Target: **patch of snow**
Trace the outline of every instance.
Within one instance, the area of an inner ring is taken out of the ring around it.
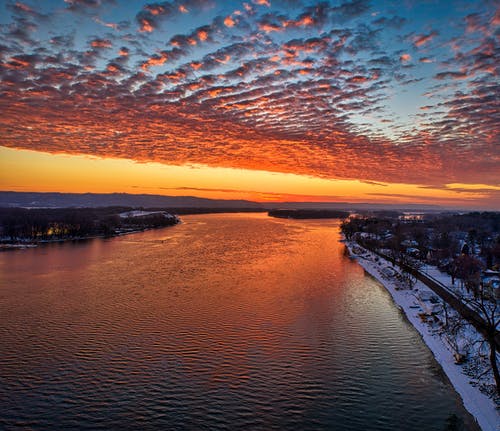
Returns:
[[[382,284],[391,295],[394,301],[403,311],[412,325],[416,328],[451,382],[457,392],[461,396],[464,406],[477,421],[483,431],[500,431],[500,415],[494,400],[481,392],[478,385],[471,385],[471,378],[465,374],[467,368],[462,365],[457,365],[453,346],[447,338],[439,335],[434,324],[422,315],[421,308],[415,304],[417,291],[421,299],[418,305],[424,303],[423,297],[430,298],[436,294],[422,282],[417,281],[414,289],[401,289],[397,279],[387,277],[386,272],[388,267],[392,269],[392,264],[358,245],[346,241],[346,245],[359,264]],[[451,287],[451,276],[442,273],[434,267],[427,267],[424,271],[444,284]],[[464,329],[470,337],[481,337],[470,324]],[[458,340],[458,349],[462,348],[460,340]]]
[[[131,210],[133,211],[124,212],[119,214],[120,218],[128,218],[141,217],[156,214],[160,214],[164,216],[165,218],[170,219],[179,219],[175,215],[168,213],[164,211],[149,211],[135,210]]]
[[[120,217],[123,218],[136,217],[140,217],[149,215],[153,214],[164,213],[161,211],[147,211],[135,210],[131,210],[133,211],[124,212],[119,214]]]

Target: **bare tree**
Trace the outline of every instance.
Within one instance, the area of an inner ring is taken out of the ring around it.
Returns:
[[[453,355],[457,364],[463,362],[467,354],[464,350],[465,338],[465,334],[464,327],[466,326],[466,322],[446,301],[442,301],[441,306],[443,313],[444,320],[439,334],[441,337],[445,338],[449,345],[453,350]]]
[[[473,297],[462,297],[461,300],[477,313],[482,319],[484,323],[484,331],[485,339],[489,347],[489,359],[496,386],[497,392],[500,396],[500,375],[497,354],[497,345],[496,340],[500,324],[500,308],[498,299],[494,298],[481,286],[478,290],[478,294]]]
[[[478,296],[480,284],[480,272],[484,265],[481,261],[473,256],[463,254],[454,259],[453,265],[455,270],[454,275],[461,280],[461,284],[466,288],[467,292],[473,291],[474,296]]]
[[[421,268],[423,264],[419,261],[411,257],[404,253],[400,253],[398,260],[398,263],[403,270],[401,273],[402,280],[406,287],[411,290],[415,285],[417,281],[417,273]]]

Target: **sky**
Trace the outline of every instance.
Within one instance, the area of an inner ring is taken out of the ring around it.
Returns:
[[[106,192],[145,193],[263,201],[297,201],[413,203],[500,210],[500,112],[499,107],[500,1],[475,1],[406,0],[390,1],[347,0],[329,1],[275,0],[222,1],[208,0],[180,0],[155,2],[107,0],[0,1],[0,189],[18,191]]]

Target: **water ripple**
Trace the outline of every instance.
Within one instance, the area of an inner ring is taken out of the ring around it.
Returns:
[[[89,241],[83,245],[50,246],[0,255],[1,290],[0,299],[0,429],[71,429],[280,430],[284,429],[387,430],[443,430],[448,416],[455,413],[474,430],[455,393],[434,371],[436,365],[425,346],[390,301],[385,291],[372,279],[365,276],[361,268],[344,257],[336,222],[272,220],[262,215],[186,216],[182,226],[108,240]]]

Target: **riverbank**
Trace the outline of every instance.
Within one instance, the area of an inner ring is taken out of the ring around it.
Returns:
[[[391,295],[394,301],[400,308],[410,322],[420,334],[422,338],[433,354],[457,392],[462,398],[464,406],[476,420],[483,431],[492,431],[500,429],[500,418],[499,407],[495,401],[480,390],[481,386],[467,375],[467,364],[457,364],[452,347],[443,334],[438,331],[434,320],[425,317],[427,313],[426,306],[432,307],[432,303],[427,303],[423,298],[432,296],[434,292],[419,280],[412,289],[402,289],[395,276],[396,272],[389,262],[354,243],[345,242],[350,254],[367,272],[378,280]],[[471,326],[466,329],[472,337],[475,331]]]
[[[86,241],[96,239],[102,239],[111,238],[128,235],[144,232],[150,230],[173,226],[183,222],[179,217],[175,216],[176,222],[173,224],[146,227],[137,229],[129,228],[117,229],[113,234],[105,234],[62,238],[38,240],[34,241],[30,240],[14,242],[6,242],[0,243],[0,251],[25,250],[23,249],[35,248],[41,245],[70,242]]]

